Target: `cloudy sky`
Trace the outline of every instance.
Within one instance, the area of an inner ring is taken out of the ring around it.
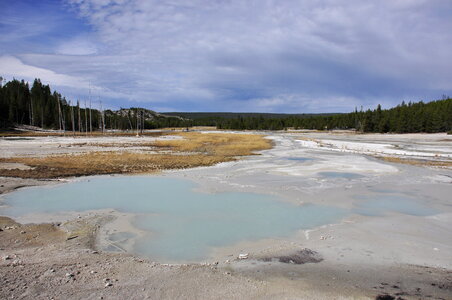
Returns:
[[[37,77],[70,99],[87,99],[90,88],[93,100],[101,99],[108,108],[140,106],[160,111],[237,111],[304,113],[302,112],[348,112],[359,106],[374,108],[380,102],[385,108],[404,101],[435,100],[452,93],[452,0],[386,0],[377,1],[355,0],[147,0],[0,0],[0,75],[9,80],[13,78],[31,80]]]

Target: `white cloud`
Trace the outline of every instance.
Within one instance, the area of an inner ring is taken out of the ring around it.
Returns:
[[[96,54],[97,52],[97,48],[95,44],[88,39],[84,37],[77,37],[67,41],[66,41],[60,44],[55,51],[57,54],[68,55],[87,55]]]
[[[35,78],[39,78],[43,81],[57,86],[63,86],[77,88],[88,88],[89,83],[82,79],[64,74],[60,74],[48,69],[42,68],[37,67],[25,64],[17,58],[12,56],[8,56],[0,56],[0,66],[2,70],[2,74],[6,77],[20,79],[34,80]]]
[[[28,73],[45,70],[54,73],[53,77],[64,76],[79,78],[89,81],[100,87],[110,97],[156,107],[173,108],[177,110],[254,110],[299,112],[316,111],[350,111],[361,104],[365,106],[384,101],[394,104],[402,100],[424,100],[450,93],[452,89],[452,55],[450,49],[452,42],[452,2],[419,0],[387,0],[377,1],[343,0],[310,0],[264,1],[238,0],[219,1],[201,0],[67,0],[92,29],[92,33],[63,39],[51,55],[39,55],[32,53],[17,55],[27,67]]]

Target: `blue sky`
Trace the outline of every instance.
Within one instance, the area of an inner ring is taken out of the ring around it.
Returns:
[[[33,80],[36,76],[71,100],[86,100],[91,89],[92,100],[103,102],[104,107],[113,108],[139,106],[160,111],[222,111],[303,113],[318,112],[349,112],[356,107],[373,108],[379,103],[384,107],[390,107],[403,101],[425,101],[439,99],[444,95],[452,95],[452,0],[391,0],[373,1],[351,0],[287,0],[283,1],[257,0],[148,0],[38,0],[0,0],[0,75],[9,80],[13,78]]]

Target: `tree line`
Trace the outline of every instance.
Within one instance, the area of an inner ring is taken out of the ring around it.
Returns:
[[[103,110],[100,102],[95,105],[101,105],[99,109],[94,108],[91,99],[81,102],[77,100],[73,103],[55,91],[51,91],[50,86],[42,83],[39,79],[35,79],[31,87],[27,82],[14,79],[4,84],[0,76],[0,128],[8,128],[18,125],[27,125],[40,127],[44,129],[56,129],[64,131],[83,132],[103,131],[107,129],[124,130],[138,130],[168,127],[183,127],[192,126],[191,121],[176,116],[167,117],[146,109],[140,108],[120,109],[119,111]]]
[[[452,129],[452,99],[448,97],[444,97],[444,99],[425,103],[421,101],[414,103],[409,102],[408,104],[404,102],[391,109],[382,109],[380,104],[373,110],[359,111],[356,109],[351,113],[328,115],[298,117],[292,116],[285,118],[267,118],[259,117],[245,118],[240,116],[235,119],[225,119],[218,122],[217,127],[223,129],[234,129],[273,130],[281,130],[289,128],[302,129],[330,130],[333,129],[355,129],[362,132],[385,133],[391,132],[400,133],[410,133],[425,132],[429,133],[440,132],[450,132]]]
[[[382,133],[391,132],[401,133],[418,132],[450,132],[452,128],[452,98],[444,97],[440,100],[430,102],[402,103],[390,109],[382,109],[379,104],[375,110],[363,110],[340,114],[295,114],[223,113],[175,113],[165,115],[141,108],[121,109],[117,111],[103,110],[101,103],[99,109],[92,108],[91,100],[71,102],[56,91],[52,92],[49,86],[42,83],[39,79],[35,79],[31,87],[27,82],[14,79],[4,84],[0,76],[0,128],[8,128],[17,125],[28,125],[51,129],[76,132],[88,132],[104,130],[139,130],[172,127],[215,126],[219,129],[250,130],[283,130],[288,128],[325,130],[338,129],[355,129],[362,132],[378,132]]]

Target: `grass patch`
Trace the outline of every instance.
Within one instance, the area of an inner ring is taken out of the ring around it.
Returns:
[[[421,160],[402,158],[398,157],[386,156],[376,156],[376,158],[380,159],[387,162],[396,163],[406,164],[410,165],[421,166],[441,167],[448,168],[452,168],[452,161],[441,161],[425,160]]]
[[[272,145],[270,141],[259,135],[220,133],[207,133],[190,132],[186,133],[177,133],[184,139],[170,140],[160,140],[145,144],[157,150],[157,153],[144,153],[125,151],[119,151],[113,152],[109,151],[93,152],[78,154],[55,155],[43,157],[17,157],[0,159],[0,162],[19,163],[32,167],[30,170],[10,169],[0,169],[0,176],[28,178],[53,178],[92,175],[111,174],[151,173],[167,169],[179,169],[203,166],[210,166],[222,162],[234,161],[237,156],[251,155],[260,150],[270,149]],[[122,145],[118,142],[115,146]]]
[[[256,151],[270,149],[272,146],[271,142],[259,135],[223,133],[210,133],[188,132],[176,133],[180,136],[184,139],[172,140],[161,140],[153,142],[155,147],[164,148],[179,152],[194,152],[212,155],[227,156],[240,156],[251,155]]]

